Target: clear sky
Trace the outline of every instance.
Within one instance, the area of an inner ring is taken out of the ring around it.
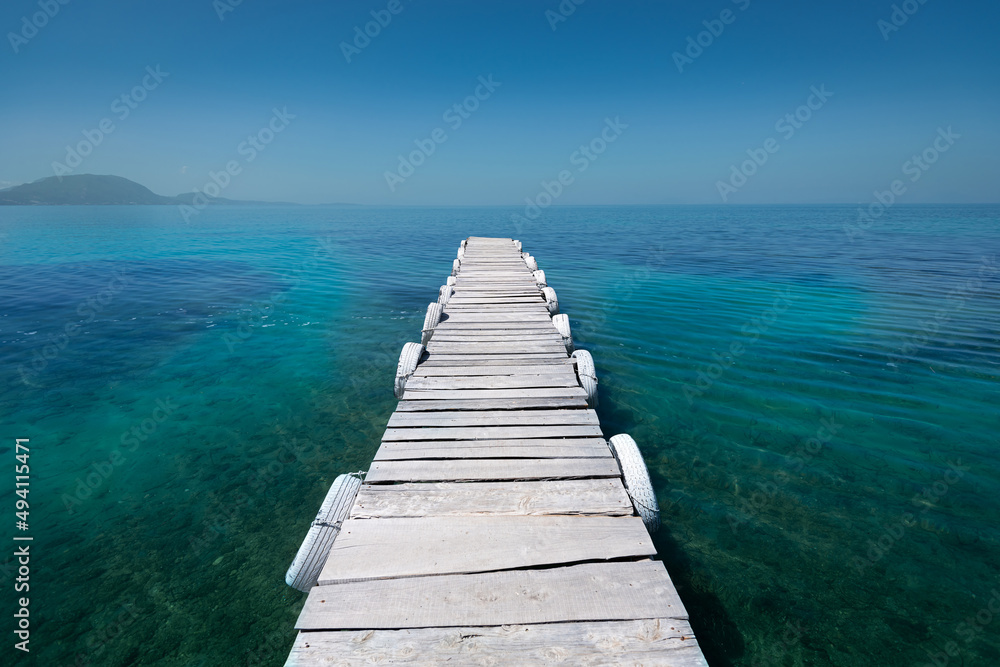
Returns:
[[[557,204],[722,203],[835,203],[867,202],[897,179],[906,180],[906,202],[1000,202],[1000,38],[1000,5],[994,0],[898,0],[895,19],[892,0],[631,2],[620,0],[414,0],[172,0],[5,0],[0,7],[0,188],[54,174],[53,162],[67,163],[67,145],[95,144],[72,173],[117,174],[137,181],[164,195],[200,189],[232,160],[238,168],[220,194],[231,198],[375,204],[522,204],[567,170]],[[411,173],[398,159],[417,150],[416,140],[435,149]],[[749,159],[748,150],[767,162],[745,165],[746,183],[731,170]],[[926,150],[935,163],[916,167],[909,161]],[[368,43],[354,31],[377,19],[386,26],[370,25]],[[952,137],[932,149],[940,130],[951,127]],[[95,142],[103,119],[113,124],[113,131]],[[799,111],[798,127],[776,121]],[[295,117],[272,120],[274,109]],[[809,97],[823,86],[832,96]],[[590,156],[575,151],[594,142]],[[147,75],[158,66],[165,77]]]

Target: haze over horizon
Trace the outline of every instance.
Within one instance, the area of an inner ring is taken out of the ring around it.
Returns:
[[[205,0],[137,5],[120,0],[99,5],[17,0],[0,7],[0,26],[5,36],[0,68],[9,92],[0,105],[0,188],[49,176],[67,164],[68,173],[115,174],[140,183],[157,193],[171,195],[219,184],[222,198],[391,205],[521,205],[547,191],[554,204],[660,204],[867,203],[898,180],[906,184],[899,203],[996,203],[1000,155],[1000,51],[991,32],[1000,18],[1000,6],[984,2],[845,2],[820,6],[731,0],[674,5],[563,0],[464,3],[391,0],[316,6],[265,1]],[[93,148],[75,167],[66,146]],[[399,165],[416,151],[418,166]]]

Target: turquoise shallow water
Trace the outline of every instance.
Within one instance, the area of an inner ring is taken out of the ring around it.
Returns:
[[[0,208],[1,455],[13,459],[14,437],[31,438],[32,665],[281,665],[304,597],[283,585],[284,574],[329,484],[338,473],[367,468],[392,408],[392,379],[400,346],[418,337],[424,310],[449,272],[459,240],[469,235],[515,236],[536,256],[571,320],[577,345],[593,351],[601,384],[600,416],[607,436],[629,431],[643,448],[663,511],[664,527],[655,537],[712,665],[1000,665],[1000,426],[1000,264],[1000,207],[897,207],[852,242],[842,228],[857,218],[852,207],[562,208],[518,229],[505,208],[385,209],[355,208],[209,209],[186,226],[172,207]],[[7,549],[0,558],[4,611],[14,607]],[[14,508],[13,473],[0,483],[0,507]]]

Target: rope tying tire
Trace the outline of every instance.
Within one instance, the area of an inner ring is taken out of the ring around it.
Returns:
[[[577,371],[577,375],[581,385],[586,391],[588,404],[592,409],[598,406],[598,393],[597,389],[598,383],[594,362],[592,356],[588,351],[578,349],[571,354],[577,361],[576,367]]]
[[[453,293],[454,289],[452,285],[448,284],[441,287],[439,291],[439,296],[438,303],[443,307],[447,304],[451,297]]]
[[[410,342],[404,345],[399,358],[394,386],[394,394],[397,399],[402,399],[405,390],[405,386],[408,380],[412,375],[416,368],[424,349],[424,345]]]
[[[435,328],[440,321],[442,312],[442,305],[438,303],[430,303],[427,310],[422,330],[421,345],[426,346]]]
[[[537,270],[533,272],[534,281],[541,287],[546,287],[547,285],[545,274],[543,270]]]
[[[461,260],[456,258],[453,262],[453,266],[452,275],[456,276],[459,271],[461,263]]]
[[[574,349],[568,315],[564,314],[557,314],[552,319],[553,324],[562,337],[563,342],[566,347],[568,353],[572,354]]]
[[[553,316],[559,313],[559,305],[555,290],[550,287],[544,287],[541,292],[545,298],[550,316]]]
[[[339,475],[331,486],[309,530],[287,572],[285,578],[286,584],[302,592],[307,592],[315,585],[328,557],[334,541],[340,531],[343,522],[348,514],[362,482],[363,472]]]
[[[656,496],[653,490],[650,478],[640,450],[632,437],[626,434],[619,434],[610,439],[609,444],[622,472],[626,490],[633,503],[635,509],[650,533],[656,532],[660,526],[660,513]]]

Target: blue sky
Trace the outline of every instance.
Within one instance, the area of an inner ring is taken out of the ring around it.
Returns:
[[[757,0],[677,2],[563,1],[564,17],[558,0],[397,0],[364,1],[246,0],[107,1],[41,0],[59,9],[34,33],[22,23],[40,11],[39,0],[7,0],[0,9],[0,82],[0,187],[52,175],[67,153],[107,118],[115,127],[71,173],[111,173],[131,178],[164,195],[201,189],[232,160],[239,169],[220,194],[231,198],[376,204],[523,204],[566,170],[573,177],[556,199],[557,204],[723,203],[719,182],[742,183],[725,194],[727,204],[867,202],[897,179],[907,179],[906,202],[997,202],[1000,165],[1000,44],[995,35],[1000,5],[983,1],[907,0],[912,12],[890,33],[893,1],[790,2]],[[959,137],[912,184],[902,171],[908,160],[933,146],[940,127]],[[142,83],[148,66],[169,74],[123,117],[113,101]],[[807,103],[813,86],[832,92],[790,135],[775,128],[778,120]],[[347,62],[341,45],[372,20],[372,11],[392,20]],[[269,126],[275,108],[295,116],[260,151],[240,144]],[[574,152],[600,138],[609,118],[627,126],[593,159]],[[480,76],[500,85],[474,99],[457,129],[443,114],[476,93]],[[744,182],[731,174],[770,140],[777,146]],[[679,71],[675,57],[706,29],[706,20],[720,35],[701,34],[704,48]],[[416,140],[435,148],[410,175],[397,158],[417,150]],[[390,188],[385,172],[406,175]],[[429,139],[439,127],[447,138],[441,144]]]

